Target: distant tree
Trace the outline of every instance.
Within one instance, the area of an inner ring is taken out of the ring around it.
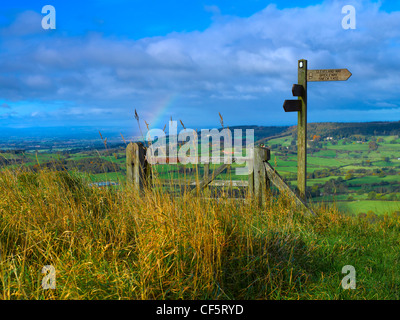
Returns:
[[[374,141],[370,141],[369,144],[369,150],[372,151],[376,151],[378,148],[378,144]]]
[[[313,185],[311,188],[310,192],[312,197],[316,197],[320,196],[320,192],[319,187],[318,185]]]
[[[322,138],[318,135],[314,135],[313,137],[313,141],[318,141],[316,142],[320,141],[320,138]]]
[[[347,173],[345,177],[345,180],[349,180],[353,178],[354,177],[352,173]]]
[[[386,176],[385,172],[382,171],[377,175],[382,178]]]
[[[397,201],[398,197],[397,199],[397,195],[396,193],[392,193],[388,195],[387,199],[390,201]]]
[[[367,199],[370,200],[375,200],[377,197],[377,195],[375,191],[372,191],[368,193]]]

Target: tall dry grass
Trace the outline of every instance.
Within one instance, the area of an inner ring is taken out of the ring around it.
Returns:
[[[340,247],[326,244],[327,234],[348,228],[379,232],[330,210],[318,209],[318,217],[306,218],[285,195],[270,201],[261,210],[250,201],[245,202],[226,199],[207,199],[186,194],[181,197],[172,197],[161,191],[147,191],[140,194],[128,187],[117,189],[89,187],[88,182],[72,173],[41,171],[37,173],[11,171],[0,172],[0,299],[285,299],[340,298],[343,294],[340,288],[340,272],[331,258],[344,259],[345,255],[354,253],[354,245],[342,243]],[[41,270],[44,265],[53,265],[56,270],[56,290],[44,290],[41,285],[43,277]],[[351,298],[357,297],[364,291],[345,293]],[[398,224],[390,220],[396,228]]]

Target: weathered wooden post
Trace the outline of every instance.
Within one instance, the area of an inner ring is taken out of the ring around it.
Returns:
[[[209,177],[209,170],[210,166],[209,163],[204,163],[204,172],[203,179],[204,181],[208,181]],[[207,186],[206,187],[205,185],[204,190],[206,194],[206,195],[210,195],[209,190]]]
[[[254,198],[257,204],[262,207],[266,201],[267,197],[268,190],[270,185],[268,177],[266,173],[265,167],[264,163],[270,160],[270,149],[263,147],[255,147],[254,150],[254,158],[253,175],[254,187],[253,185]],[[250,183],[249,186],[250,189]]]
[[[250,159],[248,162],[248,168],[249,172],[248,179],[248,193],[250,198],[254,198],[254,148],[251,148],[250,151]]]
[[[209,177],[209,163],[204,163],[204,180],[207,180]]]
[[[298,61],[298,84],[301,89],[298,95],[298,100],[301,101],[301,107],[298,113],[298,118],[297,137],[298,141],[297,148],[297,163],[298,169],[297,182],[299,193],[300,198],[306,201],[306,192],[307,160],[307,60],[302,59]],[[295,91],[293,94],[297,94]]]
[[[307,147],[307,60],[302,59],[298,61],[298,84],[293,84],[292,91],[293,96],[297,96],[299,100],[285,100],[283,107],[284,107],[285,112],[298,112],[297,141],[297,180],[299,195],[302,200],[306,201],[306,187]]]
[[[297,180],[299,195],[302,200],[306,201],[306,186],[307,148],[307,60],[302,59],[298,61],[298,84],[293,84],[292,91],[293,96],[297,96],[299,100],[285,100],[283,107],[284,107],[285,112],[298,112],[297,141]]]
[[[146,187],[150,187],[151,175],[151,168],[150,164],[146,161],[146,147],[140,142],[136,143],[129,143],[126,149],[126,159],[127,179],[127,183],[133,185],[134,189],[141,191]]]

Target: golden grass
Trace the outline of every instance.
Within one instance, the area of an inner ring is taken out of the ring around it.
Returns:
[[[319,210],[317,218],[305,218],[284,195],[267,203],[267,207],[261,210],[250,201],[244,202],[226,199],[206,199],[185,194],[181,197],[172,197],[160,191],[146,191],[140,194],[128,187],[117,190],[89,187],[87,182],[69,173],[43,171],[36,173],[6,171],[0,174],[0,251],[0,299],[291,299],[308,298],[315,287],[316,264],[321,267],[321,245],[317,235],[353,222],[334,211]],[[41,270],[44,265],[53,265],[56,270],[56,290],[44,290],[41,285],[43,277]],[[340,271],[329,274],[338,284],[337,278]]]

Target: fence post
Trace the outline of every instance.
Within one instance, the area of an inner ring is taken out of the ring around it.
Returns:
[[[140,142],[136,143],[129,143],[126,149],[126,159],[127,179],[127,183],[132,185],[138,191],[142,190],[146,187],[150,187],[151,175],[151,168],[150,164],[146,161],[146,154],[147,148]]]
[[[204,172],[203,179],[204,181],[208,181],[209,177],[209,173],[210,167],[209,163],[204,163]],[[208,187],[206,186],[204,189],[205,192],[208,197],[210,195]]]
[[[270,185],[268,177],[266,173],[264,162],[268,161],[270,158],[270,150],[264,147],[258,147],[254,149],[254,170],[253,168],[254,176],[254,197],[257,203],[261,208],[265,204],[267,197],[268,190]]]
[[[248,176],[248,193],[250,198],[254,198],[254,148],[252,148],[250,149],[250,153],[249,155],[250,159],[248,162],[249,175]]]

